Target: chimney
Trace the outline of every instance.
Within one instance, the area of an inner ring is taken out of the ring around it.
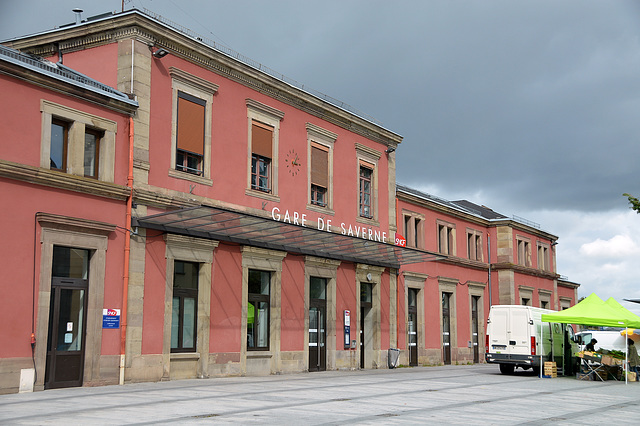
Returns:
[[[80,24],[82,19],[81,16],[83,9],[78,8],[74,8],[72,11],[75,13],[76,17],[76,25],[78,25]]]

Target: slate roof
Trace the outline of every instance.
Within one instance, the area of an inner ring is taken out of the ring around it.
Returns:
[[[409,194],[422,199],[434,202],[459,211],[481,217],[488,220],[503,219],[507,219],[509,218],[485,206],[478,205],[466,200],[451,201],[399,184],[396,185],[396,190]]]
[[[22,67],[26,70],[50,77],[101,95],[106,96],[133,106],[138,106],[137,101],[130,99],[128,95],[68,67],[60,63],[55,63],[38,56],[21,52],[0,44],[0,60]]]

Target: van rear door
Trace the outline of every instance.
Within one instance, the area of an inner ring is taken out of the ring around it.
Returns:
[[[498,353],[503,354],[507,353],[509,336],[508,335],[509,309],[492,307],[490,315],[491,320],[489,325],[490,329],[489,331],[490,345],[489,351],[493,353]]]
[[[516,309],[511,309],[510,328],[511,332],[509,337],[508,348],[510,355],[530,355],[531,335],[532,327],[530,323],[530,317],[528,309]]]

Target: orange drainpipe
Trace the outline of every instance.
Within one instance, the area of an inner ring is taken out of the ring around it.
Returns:
[[[120,357],[119,384],[124,385],[125,360],[126,340],[127,314],[128,287],[129,281],[130,257],[131,224],[132,212],[133,188],[133,149],[134,125],[133,118],[129,116],[129,156],[128,167],[127,186],[130,191],[127,201],[125,226],[126,230],[125,237],[124,260],[123,295],[121,318],[121,344]]]

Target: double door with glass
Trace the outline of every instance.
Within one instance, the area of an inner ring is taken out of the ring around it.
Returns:
[[[311,277],[310,282],[309,326],[309,371],[322,371],[326,370],[326,279],[322,278]]]

